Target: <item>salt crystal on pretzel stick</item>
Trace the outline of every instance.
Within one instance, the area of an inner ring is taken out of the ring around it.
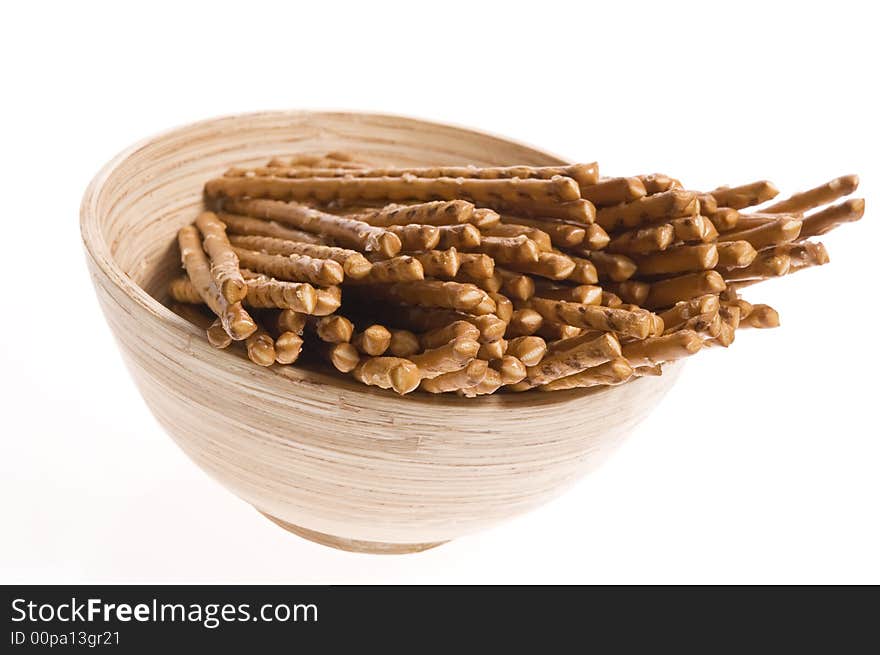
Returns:
[[[506,213],[538,219],[558,219],[586,225],[592,224],[595,218],[595,206],[589,201],[584,199],[567,202],[540,202],[522,198],[516,201],[496,201],[492,203],[493,209]]]
[[[740,214],[737,210],[730,208],[721,208],[714,212],[705,212],[704,214],[712,223],[718,232],[730,231],[736,228],[740,219]]]
[[[673,227],[674,239],[677,242],[709,242],[715,240],[718,236],[718,232],[710,220],[703,216],[690,216],[670,220],[669,225]]]
[[[266,254],[241,248],[233,247],[234,251],[242,265],[254,271],[280,279],[291,281],[306,281],[310,283],[325,286],[336,285],[344,280],[344,271],[342,265],[335,261],[327,259],[319,259],[305,255],[295,255],[287,256]]]
[[[505,335],[510,338],[534,335],[541,327],[544,321],[542,316],[534,310],[525,308],[515,310],[507,327]]]
[[[474,248],[492,257],[496,263],[506,265],[518,263],[538,262],[541,250],[536,243],[524,235],[514,237],[499,237],[483,236],[479,245]]]
[[[662,280],[652,283],[648,297],[643,304],[648,308],[660,308],[669,307],[680,301],[687,300],[706,294],[722,292],[726,287],[723,277],[717,271],[704,271]]]
[[[256,364],[266,367],[270,366],[275,362],[276,358],[275,343],[271,336],[265,329],[259,327],[255,332],[246,338],[245,342],[248,358]]]
[[[480,331],[472,324],[466,321],[456,321],[447,325],[433,329],[423,333],[419,337],[419,343],[424,350],[428,350],[436,348],[458,338],[473,340],[479,340],[480,336]]]
[[[646,275],[667,275],[692,272],[711,269],[718,265],[719,259],[718,247],[713,243],[708,244],[686,245],[670,248],[662,252],[634,258],[641,274]]]
[[[432,250],[412,255],[421,263],[425,276],[433,277],[443,279],[454,279],[461,265],[458,253],[454,247],[447,250]]]
[[[348,373],[354,370],[359,363],[361,358],[357,349],[351,343],[340,343],[338,344],[323,344],[316,347],[317,351],[324,357],[339,371],[343,373]]]
[[[460,337],[434,349],[427,350],[420,354],[411,356],[409,359],[419,367],[422,378],[431,378],[463,368],[476,357],[481,345],[475,340]]]
[[[621,298],[623,302],[635,305],[642,305],[649,295],[651,286],[649,283],[639,280],[628,280],[620,283],[605,283],[606,288]]]
[[[569,376],[552,381],[537,388],[543,391],[553,391],[580,388],[588,388],[598,386],[614,386],[625,382],[632,377],[634,369],[625,358],[615,358],[610,361]]]
[[[196,218],[196,224],[203,237],[203,246],[210,259],[211,265],[211,274],[217,287],[228,302],[233,303],[243,300],[247,293],[247,287],[239,269],[239,262],[226,235],[226,227],[213,212],[203,212]]]
[[[703,346],[703,341],[699,334],[691,330],[681,330],[668,335],[655,337],[639,341],[632,341],[621,346],[622,356],[627,359],[631,366],[650,366],[660,363],[679,360],[699,352]]]
[[[637,267],[634,261],[630,258],[624,255],[613,253],[575,249],[571,251],[579,256],[591,261],[595,267],[600,278],[608,279],[617,282],[621,282],[629,279],[635,274]]]
[[[550,218],[535,219],[509,215],[504,214],[502,218],[503,224],[537,229],[548,235],[553,246],[560,247],[571,247],[580,245],[585,239],[589,226],[583,225],[577,225]]]
[[[543,338],[536,336],[522,336],[508,340],[507,354],[517,358],[527,366],[536,366],[543,358],[547,352],[547,344]]]
[[[276,355],[275,359],[277,363],[284,365],[288,365],[296,362],[301,354],[304,341],[302,337],[292,332],[282,332],[276,337],[274,346]]]
[[[779,213],[802,212],[813,209],[834,201],[855,191],[859,183],[859,178],[854,174],[836,178],[820,186],[793,195],[788,198],[774,203],[761,210],[766,213]]]
[[[485,279],[493,277],[495,266],[494,261],[490,256],[483,253],[458,253],[458,257],[460,265],[459,271],[471,278]]]
[[[526,262],[511,263],[507,266],[517,272],[526,273],[556,280],[568,279],[574,273],[577,266],[576,262],[569,256],[555,252],[540,252],[537,262],[524,263]]]
[[[271,237],[235,235],[229,238],[232,245],[239,248],[274,255],[288,256],[293,255],[303,255],[317,259],[333,260],[342,266],[345,276],[354,279],[364,278],[370,271],[372,264],[359,252],[353,250],[329,246],[304,243]]]
[[[399,394],[404,395],[416,389],[421,381],[420,371],[417,365],[405,358],[389,357],[369,357],[363,359],[352,371],[353,377],[359,381],[371,386],[376,386],[386,389],[392,389]]]
[[[566,202],[580,199],[580,188],[572,178],[558,176],[547,179],[483,179],[442,177],[438,178],[420,178],[408,175],[401,177],[358,178],[354,177],[307,178],[259,177],[223,177],[210,180],[204,185],[207,197],[252,198],[264,198],[276,200],[312,200],[327,202],[338,198],[348,200],[358,199],[373,200],[450,200],[465,199],[492,206],[493,201],[515,202],[522,198],[544,203]]]
[[[312,244],[322,244],[326,242],[318,235],[287,227],[277,222],[235,214],[217,213],[218,218],[227,226],[228,233],[240,235],[265,236]]]
[[[512,301],[506,296],[497,292],[488,292],[489,296],[494,303],[495,307],[494,314],[507,323],[511,320],[514,309]]]
[[[676,189],[646,196],[633,201],[618,205],[597,209],[596,223],[607,231],[623,228],[632,229],[662,222],[666,219],[699,214],[700,205],[695,192]]]
[[[491,362],[493,360],[499,359],[505,355],[507,348],[509,342],[505,339],[499,339],[499,340],[482,344],[481,344],[477,355],[480,359],[484,359]]]
[[[589,201],[596,207],[607,207],[633,201],[643,197],[648,193],[641,179],[634,177],[617,177],[615,178],[602,178],[595,184],[581,189],[581,197]]]
[[[355,333],[351,338],[351,343],[363,354],[371,356],[379,356],[385,353],[390,346],[391,334],[387,328],[381,325],[375,324],[369,326],[361,332]]]
[[[316,290],[316,304],[311,314],[317,316],[323,316],[328,315],[336,311],[341,306],[341,289],[337,286],[322,288]]]
[[[775,309],[765,304],[757,304],[752,306],[752,310],[749,315],[742,319],[739,326],[741,328],[753,328],[764,329],[778,327],[780,324],[779,314]]]
[[[486,376],[488,369],[488,361],[475,359],[459,370],[421,381],[420,390],[432,393],[443,393],[457,391],[477,386]]]
[[[229,210],[261,218],[275,220],[294,227],[334,239],[342,246],[349,247],[365,252],[377,252],[389,258],[399,253],[402,246],[400,239],[397,235],[388,230],[371,226],[361,221],[329,214],[298,203],[259,199],[247,199],[245,200],[227,200],[225,204]]]
[[[723,186],[709,192],[715,199],[719,207],[729,207],[735,209],[741,209],[757,205],[772,199],[779,193],[777,188],[769,181],[764,180],[733,187]]]
[[[809,267],[827,264],[830,260],[827,251],[822,243],[804,241],[804,242],[785,244],[778,246],[772,250],[774,254],[789,257],[790,261],[789,273],[794,273]]]
[[[439,235],[438,248],[445,249],[454,247],[461,250],[468,250],[480,246],[481,242],[481,233],[476,227],[470,224],[464,224],[452,226],[441,226],[437,227]]]
[[[757,250],[747,241],[733,241],[727,242],[717,243],[718,259],[717,266],[720,268],[739,268],[747,266],[753,262],[757,256]]]
[[[844,223],[858,221],[864,216],[865,200],[859,198],[851,199],[808,215],[803,219],[803,223],[799,238],[801,239],[824,234]]]
[[[332,314],[321,318],[315,322],[315,332],[322,341],[329,343],[337,343],[350,342],[354,333],[354,326],[350,320],[340,315]]]
[[[544,299],[535,297],[528,301],[528,307],[540,313],[546,320],[557,321],[581,328],[604,330],[640,339],[648,337],[653,329],[651,313],[640,309],[634,311]]]
[[[529,387],[542,385],[604,363],[610,360],[621,356],[621,346],[617,338],[612,333],[606,333],[576,347],[547,354],[537,366],[527,367],[527,376],[523,383]]]
[[[398,357],[409,357],[417,353],[421,350],[421,346],[418,336],[414,333],[408,330],[398,329],[391,329],[391,339],[388,351],[391,355]]]
[[[510,355],[506,355],[489,363],[492,369],[498,372],[504,385],[509,385],[519,383],[526,377],[527,371],[526,367],[522,361],[515,357]]]
[[[801,220],[781,219],[780,220],[750,229],[732,231],[719,236],[719,241],[725,242],[742,240],[751,243],[753,247],[759,250],[773,246],[778,245],[796,240],[801,230],[802,224]]]
[[[650,195],[661,193],[673,189],[681,188],[681,182],[676,179],[661,173],[647,174],[637,176],[645,187],[647,193]]]
[[[641,254],[648,254],[664,250],[670,246],[675,239],[675,231],[671,224],[665,223],[663,224],[626,231],[615,235],[606,246],[606,250],[611,253],[625,254],[629,256]]]
[[[552,241],[549,234],[540,229],[527,226],[508,223],[501,223],[487,228],[482,228],[481,231],[484,236],[495,237],[514,237],[525,236],[536,244],[541,251],[550,251],[552,248]]]
[[[791,258],[786,254],[777,254],[772,251],[760,253],[753,263],[746,267],[722,270],[721,273],[725,280],[731,282],[737,282],[745,280],[761,280],[786,275],[789,271],[791,264]]]
[[[216,286],[211,274],[209,260],[203,249],[197,228],[189,224],[178,232],[178,240],[182,263],[190,279],[204,302],[220,319],[224,328],[233,340],[244,340],[257,330],[257,325],[243,308],[240,302],[229,303]]]
[[[501,291],[510,298],[516,300],[526,300],[534,295],[535,289],[535,284],[532,278],[519,272],[512,271],[495,266],[494,273],[500,277],[502,281]]]
[[[392,226],[386,229],[401,240],[401,253],[408,253],[434,249],[440,243],[441,232],[436,226],[420,225],[413,225],[403,226]]]
[[[560,300],[585,304],[599,305],[602,304],[602,297],[603,291],[602,287],[591,285],[565,286],[558,286],[550,282],[542,281],[535,281],[536,294],[543,298],[554,300]]]
[[[377,227],[401,226],[415,224],[438,226],[443,225],[455,225],[469,222],[475,209],[473,204],[464,200],[448,200],[446,201],[436,201],[411,205],[388,205],[382,208],[360,212],[349,216]]]

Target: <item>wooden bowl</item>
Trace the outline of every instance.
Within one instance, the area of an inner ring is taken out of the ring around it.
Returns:
[[[175,238],[179,228],[193,220],[201,204],[203,183],[231,165],[252,165],[279,154],[348,150],[391,164],[549,165],[563,163],[559,158],[530,147],[479,132],[396,116],[291,111],[228,116],[175,129],[130,147],[103,168],[88,187],[81,206],[81,228],[89,266],[100,304],[136,383],[151,411],[186,454],[203,470],[282,527],[320,543],[349,550],[392,553],[420,551],[520,514],[555,497],[603,459],[673,385],[678,369],[670,365],[664,375],[596,391],[502,394],[472,399],[416,393],[402,398],[326,371],[290,366],[258,367],[233,350],[219,351],[208,345],[203,332],[170,311],[161,303],[168,280],[180,273]]]

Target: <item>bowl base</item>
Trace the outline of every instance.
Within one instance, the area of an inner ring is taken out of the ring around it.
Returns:
[[[322,545],[350,552],[377,554],[403,554],[419,552],[439,546],[448,542],[444,541],[420,543],[390,543],[352,539],[323,533],[307,529],[288,522],[261,511],[261,513],[278,526],[298,536]]]

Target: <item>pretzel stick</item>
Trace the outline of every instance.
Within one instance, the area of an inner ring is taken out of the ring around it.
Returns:
[[[635,367],[633,370],[633,378],[644,377],[656,377],[662,375],[662,364],[658,364],[653,366],[645,366]]]
[[[528,387],[539,386],[602,364],[621,355],[621,347],[619,341],[613,334],[606,333],[574,348],[561,350],[547,354],[537,366],[527,367],[527,376],[522,384]]]
[[[555,250],[555,254],[570,260],[575,263],[575,267],[566,279],[582,284],[591,285],[598,282],[598,272],[595,266],[590,260],[572,255],[569,255]]]
[[[337,310],[341,305],[341,289],[337,286],[333,286],[320,289],[316,289],[316,302],[315,307],[311,314],[317,316],[323,316],[331,314]]]
[[[488,255],[481,253],[458,253],[458,257],[460,265],[459,271],[471,278],[482,279],[487,279],[493,277],[495,269],[494,260]]]
[[[507,223],[501,223],[487,228],[481,229],[482,235],[492,237],[515,237],[524,236],[537,244],[539,250],[544,251],[550,251],[552,248],[552,241],[549,234],[540,229],[526,226]]]
[[[455,277],[459,270],[461,265],[458,253],[454,247],[447,250],[433,250],[413,255],[421,263],[425,275],[432,277],[444,279],[451,279]]]
[[[648,339],[626,343],[621,346],[622,354],[632,366],[650,366],[684,358],[694,354],[702,349],[703,341],[697,333],[691,330],[681,330],[664,336],[652,337]]]
[[[270,366],[275,362],[276,354],[274,341],[269,333],[264,329],[258,326],[258,329],[246,338],[245,342],[248,358],[256,364],[266,367]]]
[[[584,331],[582,328],[567,324],[562,322],[544,319],[534,334],[542,338],[548,343],[574,338],[580,336]]]
[[[558,219],[586,225],[594,222],[596,210],[592,203],[584,199],[567,202],[539,202],[523,198],[515,202],[505,201],[497,201],[492,203],[492,208],[507,213],[538,219],[546,219],[551,220]]]
[[[496,293],[500,291],[503,285],[503,281],[499,273],[495,272],[489,277],[473,277],[460,270],[455,277],[456,282],[472,284],[489,293]]]
[[[508,324],[492,314],[477,316],[459,313],[451,310],[433,309],[415,306],[396,306],[383,308],[383,313],[389,315],[392,321],[401,323],[414,330],[424,332],[446,326],[457,321],[467,321],[476,327],[480,333],[478,340],[481,344],[501,339],[504,335]]]
[[[466,321],[456,321],[447,325],[431,330],[420,335],[419,340],[421,347],[425,350],[437,348],[456,339],[479,340],[480,336],[480,331],[472,324]]]
[[[534,295],[535,289],[535,284],[532,278],[523,274],[498,267],[493,271],[502,279],[502,290],[507,297],[516,300],[526,300]]]
[[[297,361],[302,351],[303,341],[302,337],[292,332],[282,332],[277,337],[274,344],[275,352],[275,361],[280,364],[287,365],[294,363]]]
[[[206,329],[206,335],[209,342],[213,347],[220,349],[224,349],[232,343],[232,339],[223,327],[221,320],[217,317]]]
[[[629,279],[635,274],[637,267],[634,261],[627,256],[613,253],[581,250],[576,248],[572,252],[592,262],[595,267],[600,278],[605,278],[617,282],[621,282]]]
[[[730,231],[736,228],[740,219],[740,214],[737,210],[730,208],[721,208],[714,212],[705,212],[704,215],[708,217],[718,232]]]
[[[673,219],[669,222],[673,229],[675,241],[682,242],[710,242],[714,240],[718,237],[718,232],[711,221],[707,218],[703,216],[692,216]]]
[[[581,372],[555,380],[538,388],[543,391],[552,391],[599,386],[612,386],[624,383],[633,375],[634,369],[625,358],[615,358],[603,364],[589,368]]]
[[[538,262],[541,251],[536,242],[523,235],[516,237],[500,237],[482,236],[480,245],[474,248],[492,257],[496,263],[506,265],[523,263]]]
[[[285,224],[338,241],[341,245],[365,252],[377,252],[388,258],[398,254],[402,246],[400,239],[391,231],[371,226],[363,222],[322,212],[297,203],[287,203],[274,200],[251,199],[226,201],[226,206],[233,212],[242,213],[260,218],[279,221]]]
[[[621,228],[633,228],[642,227],[664,221],[671,218],[699,214],[700,205],[695,192],[674,189],[653,195],[646,196],[627,203],[609,207],[605,207],[597,210],[596,223],[606,230],[610,231]]]
[[[227,226],[227,231],[233,234],[271,237],[306,243],[323,244],[324,240],[320,236],[304,231],[286,227],[276,222],[236,214],[218,213],[217,217]]]
[[[727,207],[735,209],[741,209],[760,204],[773,198],[778,194],[778,190],[771,182],[764,180],[734,187],[721,187],[709,192],[715,199],[719,207]]]
[[[652,283],[648,297],[645,301],[644,306],[650,308],[658,308],[669,307],[680,301],[687,300],[709,293],[716,293],[725,289],[726,285],[721,275],[715,271],[704,271],[671,278]]]
[[[748,241],[755,249],[760,250],[796,240],[801,230],[801,220],[782,219],[754,228],[729,232],[719,236],[719,241],[725,242],[736,241]]]
[[[590,250],[600,250],[605,248],[610,243],[611,239],[610,235],[600,226],[595,224],[593,224],[586,227],[586,234],[582,246]]]
[[[248,306],[258,308],[288,308],[299,312],[310,313],[314,310],[317,298],[316,290],[308,283],[299,283],[281,282],[267,278],[256,278],[246,280],[247,295],[244,302]],[[184,277],[173,280],[168,289],[173,299],[179,302],[196,303],[201,303],[202,299],[189,279]]]
[[[530,309],[524,308],[515,310],[506,330],[506,336],[511,338],[534,335],[541,327],[544,321],[542,316],[537,311]]]
[[[646,188],[639,178],[629,177],[619,177],[601,179],[595,184],[581,189],[581,197],[589,201],[596,207],[606,207],[636,200],[647,194]]]
[[[499,389],[504,384],[500,373],[492,368],[488,368],[482,381],[473,387],[462,389],[457,393],[466,397],[475,397],[481,395],[488,395],[493,393]]]
[[[360,353],[371,356],[379,356],[383,354],[388,350],[391,340],[391,334],[389,330],[381,325],[375,324],[368,327],[363,331],[355,334],[351,337],[351,342],[357,349]]]
[[[265,254],[241,248],[233,247],[234,251],[243,266],[255,271],[277,278],[292,281],[306,281],[313,284],[327,286],[339,284],[344,278],[344,272],[342,267],[338,262],[327,259],[319,259],[303,255],[296,255],[286,256]]]
[[[418,336],[410,330],[390,329],[391,339],[388,350],[390,354],[396,357],[409,357],[419,352],[421,348]]]
[[[190,224],[181,229],[178,234],[178,242],[183,266],[203,301],[220,319],[223,327],[233,340],[244,340],[257,330],[257,325],[243,308],[240,302],[229,303],[216,286],[212,277],[208,258],[202,248],[198,230]]]
[[[488,371],[488,361],[475,359],[459,370],[421,381],[420,390],[432,393],[441,393],[464,390],[475,387],[483,381]]]
[[[196,224],[203,237],[203,246],[211,261],[211,273],[214,283],[229,304],[243,300],[247,293],[247,287],[239,269],[239,262],[226,235],[226,227],[213,212],[203,212],[196,218]]]
[[[822,235],[844,223],[858,221],[864,216],[865,203],[864,199],[850,199],[843,202],[808,215],[804,218],[799,238],[803,239],[809,237]]]
[[[566,286],[558,286],[548,282],[540,281],[535,284],[537,294],[541,297],[546,299],[557,300],[586,304],[598,305],[602,304],[602,296],[603,290],[600,286],[590,285]]]
[[[515,202],[522,198],[543,203],[567,202],[580,199],[580,190],[577,183],[571,178],[559,176],[548,179],[483,179],[443,177],[435,178],[423,178],[406,176],[362,178],[351,177],[309,178],[260,177],[223,177],[210,180],[204,185],[207,197],[252,198],[265,198],[275,200],[314,200],[325,202],[336,199],[353,200],[416,200],[421,201],[466,199],[490,206],[493,201]]]
[[[525,263],[521,262],[509,264],[509,267],[515,271],[525,273],[556,280],[566,279],[574,273],[577,266],[576,262],[572,258],[560,253],[554,252],[540,252],[536,262]]]
[[[489,363],[491,367],[500,374],[503,385],[511,385],[521,382],[526,376],[527,373],[525,364],[515,357],[508,355],[504,356]]]
[[[515,357],[527,366],[536,366],[543,358],[547,352],[547,344],[543,338],[535,336],[522,336],[509,340],[507,348],[507,353],[512,356]]]
[[[768,305],[762,304],[757,304],[752,306],[752,310],[749,314],[741,320],[739,328],[755,328],[762,329],[778,327],[780,324],[779,314],[776,310]]]
[[[601,303],[603,306],[615,308],[616,307],[620,307],[623,303],[622,299],[614,293],[603,289]]]
[[[494,314],[507,323],[511,320],[514,309],[512,301],[505,295],[495,292],[488,292],[488,294],[495,306],[495,310]]]
[[[439,239],[437,247],[441,249],[448,249],[454,247],[461,250],[466,250],[478,247],[481,243],[481,235],[478,229],[474,226],[470,224],[464,224],[452,226],[438,226]]]
[[[761,210],[766,213],[779,213],[802,212],[817,208],[834,201],[855,191],[859,183],[859,178],[855,174],[836,178],[820,186],[793,195],[788,198],[770,205]]]
[[[701,271],[714,268],[719,262],[719,256],[718,247],[713,243],[707,244],[678,246],[656,254],[639,257],[635,259],[639,271],[644,275],[666,275]]]
[[[718,259],[717,266],[720,268],[741,268],[749,265],[754,261],[757,256],[757,252],[753,246],[747,241],[731,241],[717,244]]]
[[[652,324],[651,313],[641,309],[632,311],[589,305],[544,299],[535,297],[528,301],[528,307],[540,313],[545,320],[556,321],[580,328],[588,328],[613,332],[626,336],[643,339],[650,335],[652,330]]]
[[[778,246],[773,250],[774,254],[788,256],[790,259],[790,266],[789,273],[794,273],[809,267],[827,264],[830,260],[828,253],[823,244],[818,242],[799,242],[801,243],[786,244]]]
[[[460,337],[434,349],[427,350],[421,354],[413,356],[409,359],[418,366],[422,378],[432,378],[447,373],[457,371],[464,367],[477,355],[480,345],[477,341]]]
[[[302,337],[306,323],[306,315],[291,309],[282,309],[277,314],[275,320],[275,328],[278,333],[291,332]]]
[[[501,358],[505,355],[507,348],[509,342],[505,339],[500,339],[495,341],[481,344],[477,354],[480,359],[484,359],[488,361],[496,360]]]
[[[354,332],[354,326],[350,320],[340,315],[331,314],[316,321],[315,326],[315,331],[319,339],[328,343],[337,343],[350,342]]]
[[[697,199],[699,202],[699,213],[705,216],[709,217],[713,216],[720,211],[736,211],[729,208],[719,208],[718,204],[714,196],[708,193],[697,192]]]
[[[433,249],[438,246],[441,236],[440,230],[436,226],[420,225],[415,224],[404,226],[392,226],[386,229],[400,239],[401,243],[401,252],[406,253],[415,252]]]
[[[423,280],[425,276],[423,264],[414,256],[405,255],[383,260],[375,261],[368,275],[358,280],[346,280],[347,283],[359,286]]]
[[[471,312],[475,310],[486,300],[492,301],[484,291],[471,284],[464,284],[456,282],[446,282],[434,280],[423,280],[418,281],[394,283],[386,287],[370,287],[371,291],[400,302],[425,307],[433,307],[451,309],[456,311]]]
[[[676,179],[661,173],[655,173],[653,174],[646,174],[637,176],[644,186],[649,195],[661,193],[673,189],[681,188],[681,183]]]
[[[353,369],[352,374],[354,378],[365,384],[386,389],[392,389],[399,394],[404,395],[418,388],[421,378],[420,372],[417,365],[407,359],[394,357],[369,357],[364,359]]]
[[[666,335],[683,330],[689,330],[697,333],[707,339],[713,339],[721,336],[723,329],[723,322],[720,314],[720,310],[694,316],[684,322],[680,327],[674,330],[666,330],[662,333]]]
[[[636,305],[642,305],[648,297],[651,287],[649,283],[639,280],[628,280],[620,283],[605,283],[606,288],[622,299],[624,303]]]
[[[667,331],[673,331],[682,327],[686,321],[693,318],[704,314],[713,313],[717,314],[721,306],[718,295],[712,294],[706,294],[684,301],[680,301],[668,309],[658,314],[663,321]]]
[[[804,215],[799,213],[781,214],[773,214],[761,212],[752,212],[747,214],[741,213],[736,228],[741,231],[763,226],[777,222],[782,219],[802,220]],[[726,232],[732,231],[728,229]]]
[[[719,315],[722,321],[720,333],[716,338],[705,342],[706,345],[713,346],[729,347],[735,339],[735,334],[740,322],[740,309],[736,306],[723,304],[719,310]]]
[[[303,255],[317,259],[323,259],[335,261],[341,265],[346,277],[359,280],[369,274],[372,264],[360,253],[353,250],[322,245],[304,243],[270,237],[258,236],[233,236],[229,239],[231,244],[239,248],[274,255],[290,256],[295,255]]]
[[[450,200],[446,201],[436,201],[411,205],[388,205],[382,208],[358,213],[349,216],[377,227],[402,226],[412,224],[419,224],[436,226],[461,224],[469,222],[474,212],[474,205],[464,200]]]
[[[760,253],[753,263],[746,267],[725,270],[721,271],[725,281],[736,282],[747,280],[761,280],[786,275],[789,271],[791,264],[791,258],[786,254],[777,254],[772,251]]]
[[[339,371],[343,373],[348,373],[354,370],[360,361],[360,356],[356,348],[351,343],[340,343],[338,344],[323,344],[316,347],[317,351],[324,357]]]
[[[614,236],[607,245],[606,250],[611,253],[625,254],[629,256],[640,254],[648,254],[664,250],[671,245],[676,236],[672,224],[661,224],[654,226],[636,229],[620,233]]]
[[[589,226],[566,223],[559,220],[547,218],[543,219],[535,219],[513,216],[506,214],[502,216],[503,224],[516,225],[540,230],[549,236],[552,245],[558,247],[570,247],[580,245],[586,237],[586,231]]]

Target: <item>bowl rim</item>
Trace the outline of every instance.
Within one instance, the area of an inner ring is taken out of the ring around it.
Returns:
[[[184,131],[230,120],[266,117],[343,116],[384,118],[451,129],[497,140],[536,151],[555,159],[561,164],[567,163],[568,159],[521,141],[498,134],[449,123],[384,112],[292,109],[231,113],[182,124],[157,132],[126,147],[103,165],[88,184],[80,204],[80,235],[87,257],[111,282],[142,309],[158,320],[192,336],[199,336],[202,332],[144,290],[115,262],[107,242],[97,227],[98,212],[97,203],[104,186],[116,169],[134,154],[158,141]],[[493,394],[475,399],[449,394],[411,393],[401,399],[388,390],[377,389],[325,372],[299,367],[306,375],[285,374],[273,367],[258,367],[254,373],[285,377],[289,382],[304,381],[315,376],[335,385],[341,391],[380,396],[386,399],[392,397],[403,402],[421,401],[458,407],[466,406],[472,409],[525,404],[535,406],[560,403],[573,399],[615,392],[616,386],[611,386],[538,393]],[[233,353],[217,351],[218,356],[228,357]],[[643,380],[637,379],[626,384],[638,384]]]

